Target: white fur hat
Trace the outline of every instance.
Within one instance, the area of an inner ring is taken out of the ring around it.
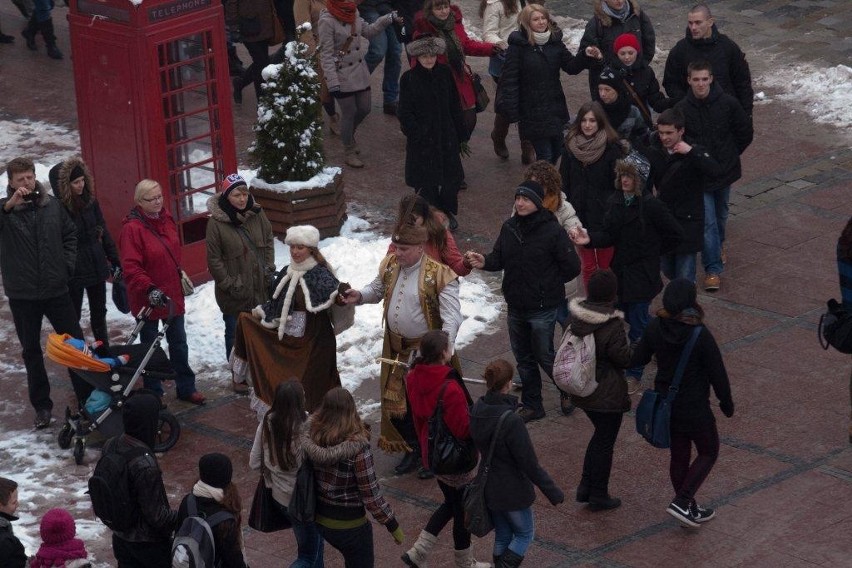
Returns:
[[[319,230],[315,227],[310,225],[302,225],[300,226],[292,226],[287,229],[284,243],[288,245],[301,245],[317,249],[320,238]]]

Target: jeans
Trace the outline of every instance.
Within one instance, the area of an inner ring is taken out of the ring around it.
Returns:
[[[704,245],[702,253],[702,258],[705,274],[722,274],[723,266],[721,259],[721,249],[725,239],[725,232],[729,209],[729,202],[731,187],[729,186],[717,190],[704,192]]]
[[[69,292],[75,311],[78,322],[81,316],[84,291],[87,296],[90,314],[90,323],[93,334],[96,340],[102,341],[105,346],[109,346],[109,340],[106,322],[106,289],[105,282],[102,282],[85,288],[79,287],[69,287]]]
[[[535,150],[537,160],[545,160],[555,165],[561,154],[562,146],[564,138],[560,135],[547,138],[529,139]]]
[[[33,0],[33,8],[32,15],[34,20],[40,23],[51,19],[51,13],[54,3],[52,0]]]
[[[343,555],[346,568],[374,568],[374,555],[372,525],[366,518],[365,523],[359,527],[348,529],[331,529],[322,525],[317,525],[320,533],[326,541]]]
[[[382,86],[384,103],[390,103],[397,102],[399,97],[399,80],[401,72],[401,56],[402,48],[397,38],[394,28],[394,23],[370,40],[368,51],[364,59],[371,74],[383,59],[385,59]],[[362,18],[368,23],[374,23],[381,15],[375,10],[362,7],[358,9]]]
[[[608,495],[608,485],[612,467],[614,446],[623,420],[623,414],[619,412],[600,412],[585,410],[584,411],[594,426],[594,432],[587,446],[583,465],[582,484],[589,488],[590,496],[605,499]]]
[[[563,332],[563,334],[570,322],[570,312],[568,306],[568,300],[566,297],[560,304],[557,309],[556,320],[559,324]]]
[[[188,348],[183,315],[174,317],[166,332],[166,338],[168,342],[168,351],[171,365],[177,375],[175,381],[177,397],[186,398],[196,391],[194,372],[189,365],[188,358]],[[152,343],[157,334],[160,320],[150,320],[144,324],[140,332],[140,338],[143,343]],[[163,388],[160,379],[144,377],[144,387],[150,389],[159,396],[163,395]]]
[[[224,338],[226,350],[226,360],[230,360],[230,355],[233,347],[237,322],[237,315],[223,314],[222,317],[225,325],[224,334]]]
[[[626,321],[630,327],[628,334],[628,338],[631,344],[635,344],[640,339],[648,325],[650,318],[649,310],[650,302],[622,302],[617,305],[618,309],[624,312]],[[629,377],[641,378],[643,372],[644,366],[639,366],[628,369],[626,373]]]
[[[533,540],[535,531],[532,506],[525,509],[513,511],[490,511],[495,533],[495,538],[493,554],[496,558],[501,555],[508,549],[523,557]]]
[[[534,310],[517,310],[510,306],[508,310],[508,328],[511,346],[517,365],[518,372],[523,383],[522,402],[524,406],[538,413],[544,412],[541,391],[541,378],[539,367],[540,365],[551,379],[555,352],[553,342],[557,308]]]
[[[324,542],[315,523],[301,523],[296,521],[291,518],[292,526],[298,549],[298,556],[289,567],[292,568],[311,568],[324,566]],[[280,512],[289,517],[286,506],[274,501]]]
[[[696,261],[697,253],[671,253],[661,256],[661,272],[670,280],[677,278],[684,278],[694,283],[696,275]]]
[[[691,502],[698,490],[709,474],[718,456],[719,450],[719,439],[715,420],[695,430],[683,432],[672,429],[671,433],[670,456],[670,478],[677,498]],[[692,444],[696,444],[697,456],[690,464]]]
[[[22,350],[22,357],[26,370],[30,403],[35,410],[52,410],[53,403],[50,397],[50,385],[44,362],[44,357],[41,344],[42,319],[46,316],[57,334],[67,333],[77,338],[83,337],[74,308],[69,295],[65,294],[53,298],[38,300],[9,299],[9,307],[12,314],[15,328]],[[69,369],[72,386],[80,404],[84,404],[93,388]]]
[[[432,515],[426,525],[425,531],[432,535],[437,537],[449,521],[453,520],[453,541],[455,550],[467,550],[471,544],[471,535],[464,526],[464,491],[466,486],[452,487],[438,480],[438,485],[444,495],[444,501]]]
[[[614,247],[600,248],[577,247],[581,263],[581,272],[583,280],[584,290],[588,290],[588,283],[591,276],[596,270],[604,270],[609,268],[614,255]]]

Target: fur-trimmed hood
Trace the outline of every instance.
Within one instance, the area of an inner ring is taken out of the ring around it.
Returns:
[[[589,302],[585,299],[573,298],[569,304],[569,310],[572,317],[571,325],[571,329],[574,334],[581,337],[591,333],[611,320],[616,319],[624,319],[624,315],[622,311],[616,309],[609,304],[601,304]]]
[[[594,14],[604,27],[610,27],[612,24],[612,18],[603,10],[602,3],[606,0],[594,0]],[[641,12],[639,4],[637,0],[628,0],[631,7],[631,12],[630,16],[639,16]]]
[[[71,181],[70,177],[73,170],[78,166],[83,172],[83,176],[85,180],[85,184],[83,192],[81,196],[81,200],[84,207],[90,204],[93,198],[94,192],[94,184],[93,177],[90,170],[80,156],[73,156],[54,166],[49,173],[49,178],[54,194],[67,208],[71,209],[73,204],[73,196],[70,185]]]
[[[354,458],[359,453],[369,446],[369,441],[361,440],[347,440],[332,446],[324,447],[320,446],[310,438],[310,434],[312,418],[309,418],[302,429],[300,436],[301,445],[305,454],[314,464],[328,466],[333,465],[341,461]]]

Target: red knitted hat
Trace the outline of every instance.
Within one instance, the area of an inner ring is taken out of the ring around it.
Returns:
[[[632,47],[638,52],[641,52],[641,48],[638,39],[634,34],[630,33],[624,33],[617,37],[613,45],[613,51],[617,54],[620,49],[627,46]]]
[[[75,521],[67,510],[59,508],[55,508],[46,512],[41,520],[40,529],[40,534],[43,542],[47,545],[58,545],[71,540],[75,537],[76,531]]]

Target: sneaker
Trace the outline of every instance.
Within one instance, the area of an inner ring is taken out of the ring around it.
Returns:
[[[704,285],[705,291],[711,292],[720,290],[720,276],[716,274],[706,274],[704,281]]]
[[[690,506],[690,511],[693,517],[696,522],[701,523],[707,522],[711,520],[715,517],[715,510],[711,508],[700,507],[693,499],[693,501]]]
[[[522,420],[526,423],[544,418],[546,414],[543,410],[537,411],[527,407],[521,409],[518,413]]]
[[[193,404],[201,406],[205,404],[205,399],[204,395],[197,391],[185,397],[177,397],[181,400]]]
[[[436,476],[431,470],[421,465],[417,470],[417,475],[418,479],[425,480],[432,479]]]
[[[52,418],[52,414],[51,410],[47,409],[36,410],[36,416],[34,420],[34,425],[36,429],[43,429],[49,426],[51,422]]]
[[[670,503],[667,509],[668,513],[679,521],[684,527],[691,528],[697,528],[701,526],[693,514],[689,505],[682,507],[674,501]]]
[[[636,394],[640,390],[642,386],[641,381],[638,377],[628,376],[625,378],[627,385],[628,395]]]

